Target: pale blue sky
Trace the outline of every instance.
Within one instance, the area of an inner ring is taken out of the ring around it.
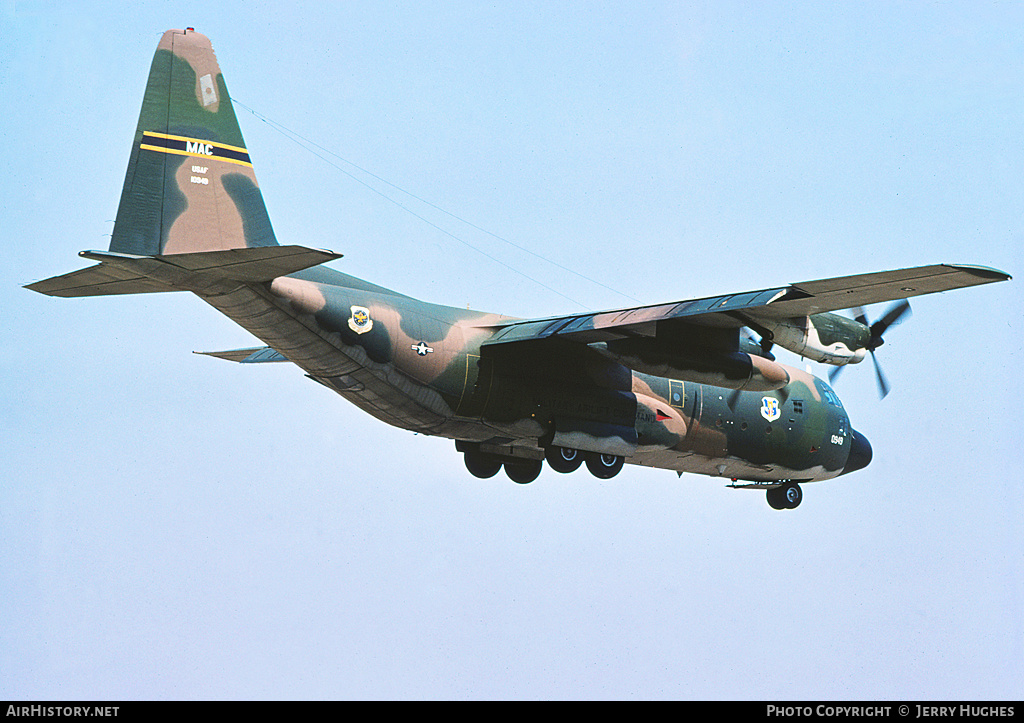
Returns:
[[[912,320],[892,330],[879,354],[894,391],[879,403],[869,363],[847,370],[836,385],[854,424],[875,447],[871,467],[835,481],[807,486],[798,511],[773,512],[761,493],[726,489],[719,480],[630,467],[610,482],[546,471],[530,486],[469,477],[452,443],[388,428],[287,366],[243,367],[190,353],[257,342],[197,299],[181,295],[62,300],[32,294],[19,285],[85,266],[75,253],[107,245],[150,61],[163,30],[190,25],[211,37],[232,96],[278,123],[422,198],[586,277],[577,277],[361,176],[445,230],[538,281],[513,273],[383,199],[241,109],[240,120],[278,239],[345,253],[335,268],[431,301],[527,316],[681,299],[845,274],[944,262],[982,264],[1024,274],[1024,9],[1010,3],[646,3],[340,3],[319,11],[286,3],[5,3],[0,57],[2,225],[6,246],[0,432],[7,470],[0,494],[0,698],[607,698],[902,699],[1019,698],[1024,680],[1024,455],[1021,448],[1023,294],[1020,280],[917,299]]]

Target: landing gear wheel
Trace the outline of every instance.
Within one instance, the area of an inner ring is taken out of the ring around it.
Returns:
[[[579,468],[583,462],[583,453],[574,449],[555,446],[549,446],[545,452],[545,457],[550,467],[557,472],[562,473],[569,473],[573,472]]]
[[[795,509],[802,502],[802,491],[798,484],[794,483],[788,483],[779,487],[767,490],[767,502],[772,508],[777,510],[786,509]]]
[[[464,452],[464,461],[468,470],[473,476],[483,479],[490,478],[496,475],[502,466],[501,460],[495,456],[483,453],[477,450],[472,450]]]
[[[607,454],[589,453],[586,457],[586,464],[591,474],[600,479],[609,479],[617,475],[624,465],[624,457]]]
[[[512,481],[518,484],[526,484],[535,480],[539,475],[543,466],[541,460],[518,460],[516,461],[505,461],[504,466],[506,474]]]

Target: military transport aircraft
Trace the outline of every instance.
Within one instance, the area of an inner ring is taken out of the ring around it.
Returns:
[[[837,367],[860,362],[883,343],[883,333],[908,312],[907,297],[1010,279],[1004,272],[977,266],[937,265],[813,281],[757,291],[609,311],[526,320],[423,302],[324,266],[341,254],[299,246],[280,246],[276,240],[222,74],[208,38],[190,29],[167,31],[160,40],[150,71],[109,250],[80,252],[97,265],[26,286],[44,294],[67,297],[178,291],[192,292],[259,338],[266,346],[207,354],[242,363],[288,361],[375,417],[397,427],[453,439],[470,473],[484,479],[503,471],[517,484],[536,480],[544,461],[557,472],[570,473],[584,464],[597,478],[612,478],[628,463],[726,478],[736,487],[764,489],[773,509],[795,508],[802,500],[800,483],[824,480],[864,468],[873,456],[868,440],[854,429],[838,397],[823,379],[777,362],[770,351],[774,343],[803,357]],[[898,303],[871,325],[861,310],[853,319],[828,312],[893,300]]]

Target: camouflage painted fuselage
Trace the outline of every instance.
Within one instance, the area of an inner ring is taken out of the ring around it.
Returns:
[[[744,480],[820,480],[840,474],[849,454],[850,425],[838,399],[822,380],[787,366],[791,382],[781,390],[764,393],[742,392],[637,373],[585,345],[558,340],[501,347],[499,354],[483,345],[507,317],[430,304],[382,289],[329,269],[317,268],[273,280],[266,294],[243,290],[206,300],[307,371],[309,375],[385,423],[422,433],[481,443],[485,451],[509,457],[541,458],[555,433],[570,435],[578,449],[622,454],[630,463]],[[295,321],[282,325],[281,315]]]

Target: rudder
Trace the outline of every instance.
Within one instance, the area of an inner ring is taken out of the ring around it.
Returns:
[[[165,31],[152,63],[109,250],[144,256],[278,245],[265,206],[227,89],[208,37],[190,29]]]

